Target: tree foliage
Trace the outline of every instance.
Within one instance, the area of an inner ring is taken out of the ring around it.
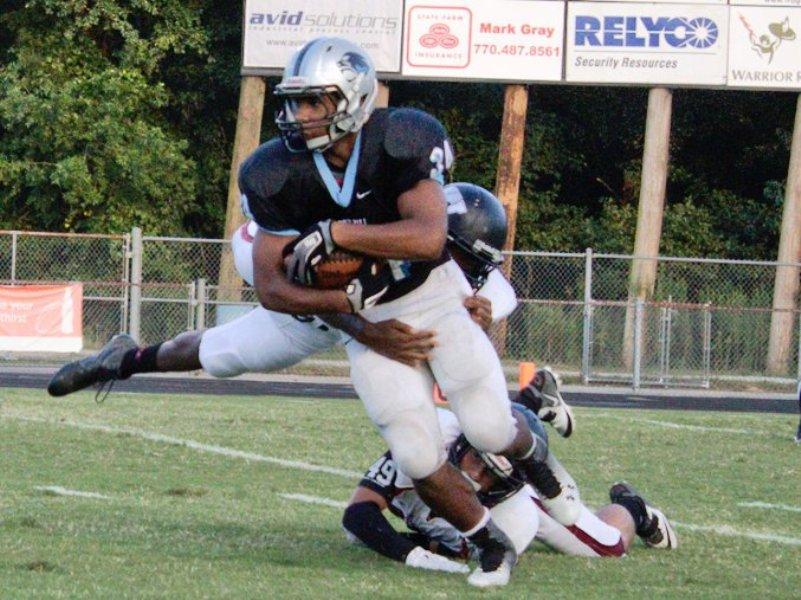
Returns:
[[[0,21],[0,227],[97,232],[126,231],[136,224],[149,233],[221,235],[239,88],[241,4],[214,0],[7,0]],[[793,93],[679,90],[674,93],[671,160],[661,253],[766,258],[775,258],[795,101]],[[632,249],[638,203],[647,89],[601,87],[531,86],[519,205],[517,247],[521,249],[628,252]],[[502,85],[400,82],[392,84],[392,104],[421,106],[437,115],[448,127],[458,154],[454,176],[493,189],[503,102]],[[275,133],[269,118],[274,103],[268,99],[263,136]]]

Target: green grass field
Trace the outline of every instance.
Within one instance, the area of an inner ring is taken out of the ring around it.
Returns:
[[[346,502],[360,474],[384,449],[357,401],[274,398],[113,394],[99,406],[88,392],[55,401],[40,391],[2,389],[0,411],[0,597],[347,598],[577,597],[581,598],[642,597],[798,597],[801,592],[801,448],[789,441],[796,421],[794,416],[594,409],[577,409],[577,431],[569,441],[552,436],[554,449],[576,479],[589,506],[604,504],[610,483],[625,477],[676,521],[681,546],[674,552],[653,551],[637,543],[626,560],[570,558],[538,547],[526,552],[506,589],[482,592],[469,588],[463,576],[415,571],[347,543],[339,525],[341,508],[286,497],[295,494]],[[103,498],[61,496],[40,488],[50,486],[100,494]],[[328,472],[300,468],[309,464],[340,469]]]

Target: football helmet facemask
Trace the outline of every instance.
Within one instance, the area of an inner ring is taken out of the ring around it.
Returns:
[[[492,193],[481,187],[470,183],[452,183],[444,187],[447,202],[449,247],[474,289],[479,289],[484,283],[491,270],[503,262],[501,251],[505,243],[507,232],[507,221],[504,209],[500,201]]]
[[[285,67],[281,81],[275,87],[274,94],[283,101],[283,107],[276,113],[275,122],[288,149],[294,152],[312,150],[322,152],[350,132],[357,132],[365,123],[374,109],[378,88],[375,69],[369,56],[358,46],[342,38],[330,37],[321,37],[308,42],[293,55]],[[324,97],[328,98],[333,108],[323,119],[307,122],[298,121],[297,108],[300,100],[323,102]],[[325,134],[309,139],[304,136],[305,130],[325,128]]]
[[[474,451],[488,469],[495,477],[495,483],[487,490],[476,489],[477,496],[484,505],[493,506],[513,495],[525,485],[524,475],[518,471],[516,466],[503,456],[476,450],[468,441],[465,435],[461,434],[449,448],[448,461],[461,471],[462,458],[470,451]],[[474,488],[480,488],[479,484],[470,478],[463,470],[463,475],[470,481]]]

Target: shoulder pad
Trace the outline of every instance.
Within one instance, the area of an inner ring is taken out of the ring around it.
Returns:
[[[273,196],[280,192],[289,176],[291,156],[280,138],[274,138],[260,146],[243,162],[239,170],[238,181],[240,192],[253,199],[258,198],[265,199]]]
[[[392,110],[388,116],[384,144],[387,153],[395,159],[410,159],[429,155],[433,147],[442,146],[443,142],[447,137],[445,129],[436,118],[425,112],[415,109],[404,108]]]

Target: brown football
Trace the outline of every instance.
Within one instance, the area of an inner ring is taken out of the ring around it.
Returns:
[[[357,274],[365,260],[372,260],[363,255],[355,254],[342,250],[335,250],[330,256],[313,267],[312,287],[323,289],[344,289]]]

